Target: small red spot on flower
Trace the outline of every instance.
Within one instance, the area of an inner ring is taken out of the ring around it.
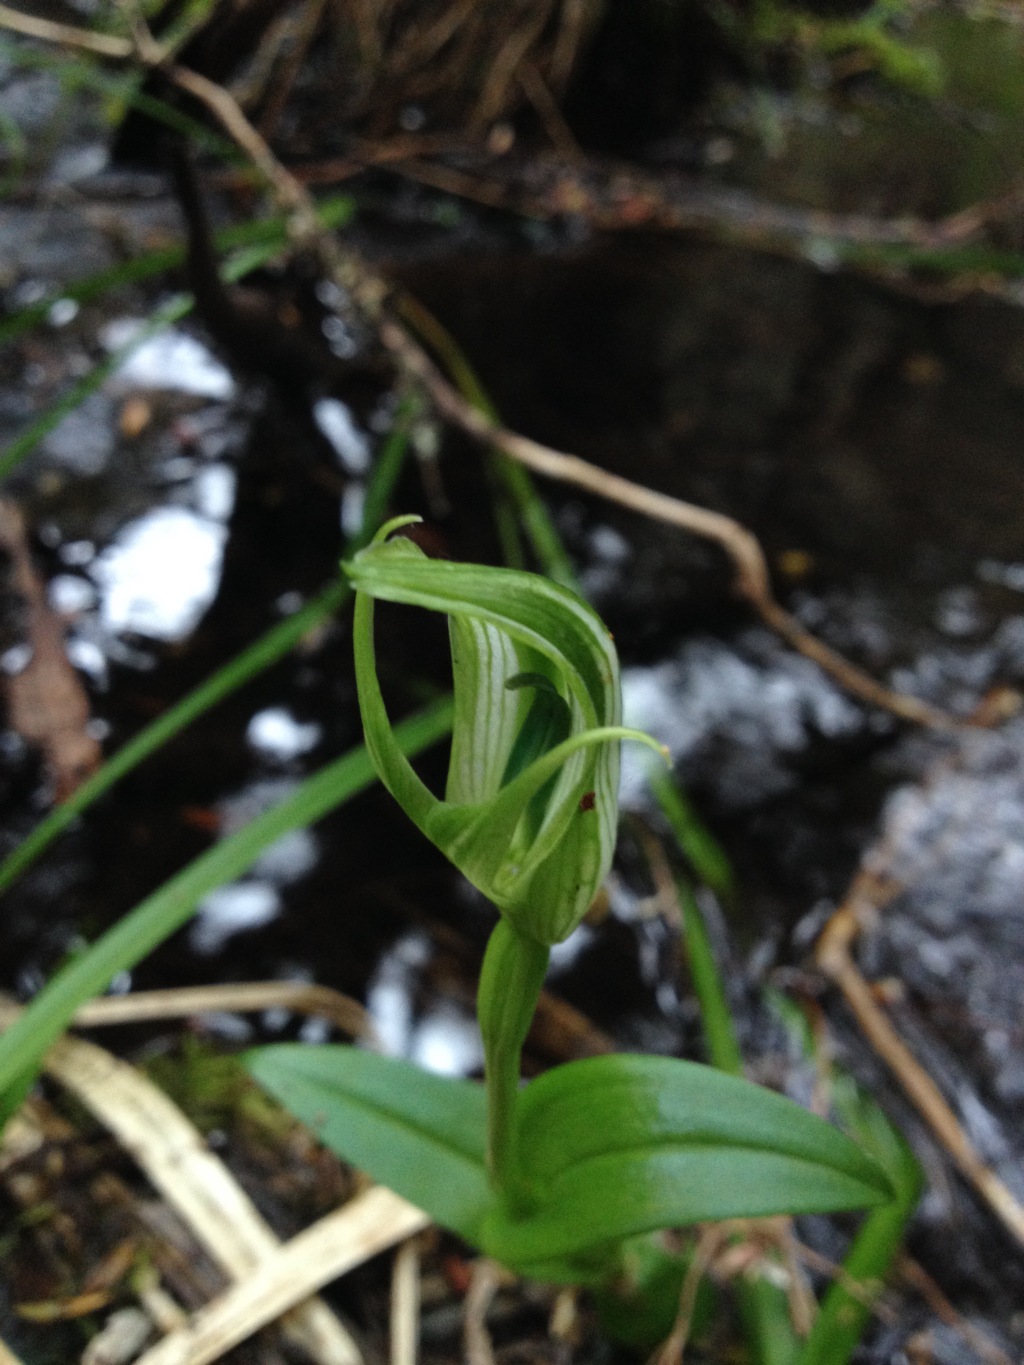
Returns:
[[[596,794],[594,791],[588,791],[581,798],[579,804],[579,811],[584,812],[593,810],[595,806]]]
[[[468,1291],[472,1276],[472,1268],[468,1261],[463,1257],[452,1254],[444,1257],[442,1261],[443,1273],[453,1291],[460,1296],[464,1296]]]

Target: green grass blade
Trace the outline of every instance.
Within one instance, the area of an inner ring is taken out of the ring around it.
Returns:
[[[702,822],[688,798],[673,775],[665,770],[663,765],[650,763],[647,776],[650,788],[682,852],[689,862],[700,881],[709,887],[721,901],[729,905],[735,894],[735,880],[733,871],[726,854]]]
[[[743,1061],[723,979],[712,949],[702,911],[687,879],[676,879],[683,918],[683,936],[694,987],[698,1000],[709,1060],[718,1069],[736,1076],[743,1076]],[[801,1346],[792,1324],[786,1291],[765,1279],[743,1279],[736,1286],[736,1297],[747,1346],[756,1365],[794,1365]],[[730,863],[710,834],[705,830],[681,787],[671,774],[651,765],[649,779],[652,791],[682,851],[700,877],[720,899],[734,898],[734,879]]]
[[[0,480],[5,479],[60,422],[92,393],[136,350],[150,338],[187,315],[194,304],[188,296],[176,296],[160,306],[128,344],[114,352],[82,377],[58,400],[24,429],[0,456]]]
[[[743,1061],[723,982],[716,963],[701,910],[689,885],[681,879],[677,882],[682,910],[685,945],[694,986],[698,999],[709,1059],[712,1065],[732,1075],[743,1076]]]
[[[45,321],[56,302],[67,298],[84,305],[116,288],[141,282],[181,266],[185,259],[186,247],[182,244],[152,250],[130,260],[85,276],[60,288],[41,300],[25,306],[0,322],[0,344],[7,344]],[[217,249],[224,252],[252,246],[284,246],[287,241],[287,226],[283,216],[276,215],[251,222],[229,226],[216,233],[214,238]],[[342,227],[352,218],[355,206],[351,196],[338,194],[322,201],[318,210],[325,227]]]
[[[580,591],[574,570],[546,506],[538,494],[532,477],[526,469],[501,452],[496,452],[493,464],[495,474],[508,498],[516,509],[520,522],[544,573],[555,581],[575,591]]]
[[[872,1314],[872,1301],[902,1244],[907,1224],[917,1201],[919,1189],[908,1185],[891,1205],[871,1212],[856,1237],[842,1267],[842,1279],[833,1283],[825,1295],[820,1312],[798,1358],[798,1365],[847,1365]]]
[[[158,123],[186,136],[195,144],[228,160],[238,160],[238,151],[233,143],[198,119],[141,89],[143,74],[137,70],[115,73],[82,52],[72,57],[60,56],[50,47],[42,48],[0,37],[0,58],[11,65],[23,69],[45,70],[56,76],[66,90],[80,88],[92,90],[125,106],[134,107]]]
[[[922,1172],[907,1142],[870,1095],[838,1067],[829,1066],[828,1074],[831,1103],[844,1127],[885,1172],[894,1193],[893,1201],[869,1212],[852,1243],[840,1273],[826,1293],[819,1314],[797,1360],[797,1365],[845,1365],[855,1350],[872,1312],[872,1302],[898,1253],[922,1187]],[[816,1057],[818,1043],[803,1011],[781,993],[770,991],[767,999],[807,1058]]]
[[[802,1342],[793,1328],[788,1298],[785,1290],[764,1278],[749,1279],[744,1276],[736,1285],[736,1299],[752,1365],[797,1365]]]
[[[8,164],[5,172],[0,180],[0,198],[5,197],[16,189],[24,173],[27,161],[28,141],[17,120],[4,110],[0,110],[0,147]]]
[[[191,295],[178,295],[159,307],[140,331],[126,346],[115,352],[85,375],[60,399],[31,423],[8,447],[0,458],[0,480],[7,477],[17,466],[61,420],[95,390],[141,345],[164,328],[180,320],[193,310],[194,302]],[[281,244],[276,240],[262,245],[255,244],[242,251],[222,270],[226,280],[236,281],[272,259]]]
[[[714,1067],[736,1076],[743,1076],[743,1061],[722,977],[715,959],[702,913],[691,888],[683,879],[678,879],[679,896],[683,914],[684,939],[695,991],[697,995],[709,1059]],[[801,1343],[792,1324],[787,1294],[782,1288],[763,1278],[741,1279],[736,1286],[736,1298],[747,1344],[754,1365],[795,1365]]]
[[[116,974],[130,969],[186,922],[209,892],[244,873],[266,847],[291,831],[308,826],[372,784],[377,776],[364,746],[357,747],[304,781],[289,797],[201,855],[133,909],[52,978],[11,1028],[0,1039],[0,1095],[21,1082],[26,1074],[37,1067],[43,1055],[68,1024],[78,1006],[106,989]],[[452,703],[446,697],[394,727],[396,739],[408,756],[418,753],[449,733]]]
[[[53,305],[61,300],[70,299],[80,304],[87,303],[113,289],[124,285],[136,283],[180,266],[185,258],[185,245],[177,245],[148,252],[137,258],[94,273],[72,282],[37,301],[27,305],[0,321],[0,344],[8,344],[27,332],[46,322]]]
[[[318,623],[340,608],[352,595],[348,581],[341,578],[303,608],[275,626],[203,682],[106,760],[99,770],[53,811],[0,863],[0,893],[31,865],[72,821],[151,754],[211,708],[285,655]],[[383,516],[407,451],[409,427],[414,415],[414,404],[406,403],[399,408],[394,426],[378,456],[367,492],[362,529],[347,542],[346,553],[354,553],[368,542]]]
[[[489,471],[498,488],[496,518],[499,538],[511,568],[523,568],[517,540],[502,504],[512,504],[544,574],[578,593],[579,587],[574,570],[545,504],[537,493],[530,473],[497,448],[492,448],[488,457]],[[402,300],[402,311],[410,324],[437,354],[452,381],[464,397],[492,422],[501,422],[498,411],[458,342],[436,317],[415,300],[408,296]]]
[[[202,683],[108,758],[106,762],[63,803],[57,807],[0,863],[0,892],[6,889],[33,863],[64,829],[130,771],[204,713],[287,653],[319,622],[340,607],[352,595],[346,583],[339,581],[273,628]]]
[[[847,1078],[838,1075],[834,1079],[834,1097],[838,1111],[858,1138],[884,1168],[896,1193],[893,1202],[868,1213],[843,1262],[841,1275],[832,1283],[824,1297],[818,1317],[798,1359],[798,1365],[847,1365],[872,1314],[872,1304],[900,1250],[908,1223],[920,1196],[923,1181],[920,1166],[905,1139],[891,1124],[878,1105]]]

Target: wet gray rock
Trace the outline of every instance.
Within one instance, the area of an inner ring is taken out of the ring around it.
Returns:
[[[938,1034],[950,1051],[961,1110],[980,1129],[978,1105],[1024,1105],[1024,1063],[1021,1058],[1024,962],[1024,719],[1015,720],[996,733],[969,733],[917,783],[900,787],[886,802],[881,837],[864,860],[869,870],[900,888],[864,944],[863,961],[869,975],[897,975],[927,1011]]]

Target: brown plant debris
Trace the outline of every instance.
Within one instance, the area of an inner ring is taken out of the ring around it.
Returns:
[[[0,548],[7,557],[9,588],[22,605],[26,641],[31,653],[25,667],[5,677],[10,725],[26,742],[42,751],[58,802],[64,800],[98,767],[102,757],[100,745],[89,730],[90,708],[85,687],[69,661],[64,646],[64,624],[48,602],[45,585],[32,562],[25,521],[20,509],[11,500],[0,500]]]
[[[874,992],[854,961],[851,948],[864,927],[894,895],[896,888],[881,881],[871,870],[859,871],[844,901],[827,924],[816,948],[817,966],[841,990],[865,1037],[891,1071],[934,1135],[968,1181],[1015,1239],[1024,1245],[1024,1209],[1010,1189],[983,1160],[933,1078],[906,1045],[875,996]]]

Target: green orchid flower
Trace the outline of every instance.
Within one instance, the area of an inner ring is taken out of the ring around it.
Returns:
[[[356,590],[354,637],[357,683],[368,750],[383,781],[410,818],[500,910],[482,961],[477,1001],[484,1060],[484,1086],[421,1073],[404,1062],[343,1046],[319,1049],[284,1044],[250,1054],[249,1067],[295,1112],[314,1124],[322,1140],[504,1263],[557,1282],[591,1283],[612,1296],[632,1294],[628,1270],[640,1236],[689,1221],[854,1207],[887,1198],[886,1178],[850,1141],[782,1097],[692,1063],[662,1057],[610,1056],[566,1064],[521,1087],[521,1056],[554,944],[567,936],[582,918],[610,864],[616,831],[619,740],[655,741],[621,726],[618,663],[609,635],[590,607],[562,586],[532,574],[428,559],[412,542],[387,536],[416,517],[393,520],[345,568]],[[455,696],[453,737],[445,799],[438,799],[418,778],[396,743],[376,679],[372,609],[376,598],[442,611],[449,619]],[[659,1242],[643,1244],[659,1271],[648,1278],[673,1286],[665,1300],[674,1314],[682,1270]]]
[[[544,946],[562,941],[580,923],[609,868],[616,838],[620,739],[632,738],[664,752],[649,736],[622,726],[618,660],[611,637],[595,612],[578,595],[547,579],[519,571],[429,559],[410,539],[387,537],[418,518],[406,516],[387,523],[368,547],[343,566],[356,591],[354,627],[357,684],[368,749],[384,784],[423,833],[483,892],[520,934]],[[374,598],[445,612],[449,621],[455,704],[450,764],[444,800],[437,798],[416,774],[396,744],[377,681],[373,634]]]

